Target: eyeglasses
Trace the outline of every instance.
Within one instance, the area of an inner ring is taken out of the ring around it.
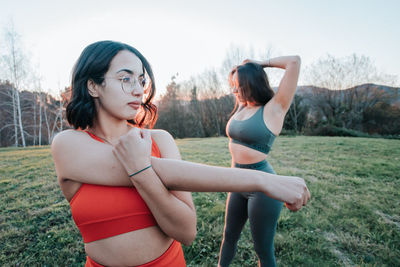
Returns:
[[[236,85],[232,85],[234,86],[231,86],[232,93],[237,93],[239,91],[239,87],[236,86]]]
[[[121,84],[121,87],[124,92],[128,94],[132,93],[135,87],[138,86],[143,89],[143,88],[147,87],[147,81],[145,77],[143,76],[141,76],[137,78],[133,76],[125,76],[120,78],[112,77],[103,77],[106,78],[116,79],[120,80]]]

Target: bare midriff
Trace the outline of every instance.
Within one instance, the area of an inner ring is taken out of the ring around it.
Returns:
[[[266,155],[263,153],[243,145],[238,144],[230,142],[229,143],[229,148],[232,158],[232,162],[238,163],[241,164],[250,164],[259,162],[266,159]]]
[[[172,243],[173,239],[165,235],[157,225],[150,227],[134,231],[111,237],[95,241],[89,243],[85,243],[85,251],[88,256],[95,261],[100,264],[108,266],[134,266],[143,264],[151,261],[162,255],[169,247]]]

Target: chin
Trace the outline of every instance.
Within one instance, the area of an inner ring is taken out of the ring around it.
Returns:
[[[126,120],[134,120],[136,116],[138,113],[139,112],[130,112],[129,114],[125,114],[125,116],[123,116],[123,119]]]

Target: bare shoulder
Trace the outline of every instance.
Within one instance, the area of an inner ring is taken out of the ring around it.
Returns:
[[[171,134],[168,132],[162,129],[152,129],[150,130],[152,138],[156,141],[158,140],[163,141],[172,141],[174,140]]]
[[[175,142],[174,139],[170,133],[164,130],[160,129],[153,129],[149,131],[151,131],[151,135],[154,141],[157,145],[160,151],[162,159],[163,158],[171,158],[180,159],[180,154]]]
[[[78,130],[68,129],[58,133],[53,139],[52,145],[54,143],[58,143],[66,141],[72,141],[77,139],[77,138],[79,139],[87,135],[83,132]]]
[[[84,132],[76,130],[69,129],[61,132],[56,135],[53,139],[51,145],[51,149],[53,153],[66,149],[72,149],[77,145],[87,139],[87,135]]]
[[[71,160],[75,161],[77,158],[77,152],[85,150],[91,150],[93,149],[92,145],[93,141],[85,132],[76,130],[68,129],[70,130],[65,130],[57,134],[53,139],[51,145],[51,152],[55,163],[63,163],[68,162]]]

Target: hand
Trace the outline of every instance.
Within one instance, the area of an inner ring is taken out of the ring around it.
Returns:
[[[150,165],[151,163],[151,149],[152,143],[150,131],[144,129],[132,128],[128,133],[120,137],[118,142],[113,149],[113,153],[116,157],[121,163],[129,175],[142,169]]]
[[[278,176],[271,178],[262,180],[265,182],[265,188],[264,193],[273,198],[284,202],[287,208],[292,211],[296,211],[300,210],[302,206],[305,206],[310,199],[310,193],[305,183],[304,179],[298,177],[284,176]]]
[[[251,63],[258,64],[262,66],[263,66],[263,62],[261,61],[254,60],[250,59],[245,59],[242,63],[242,64]]]
[[[242,64],[248,63],[252,63],[260,65],[264,68],[269,67],[271,67],[270,62],[270,60],[262,61],[255,60],[249,59],[247,59],[243,61]]]

